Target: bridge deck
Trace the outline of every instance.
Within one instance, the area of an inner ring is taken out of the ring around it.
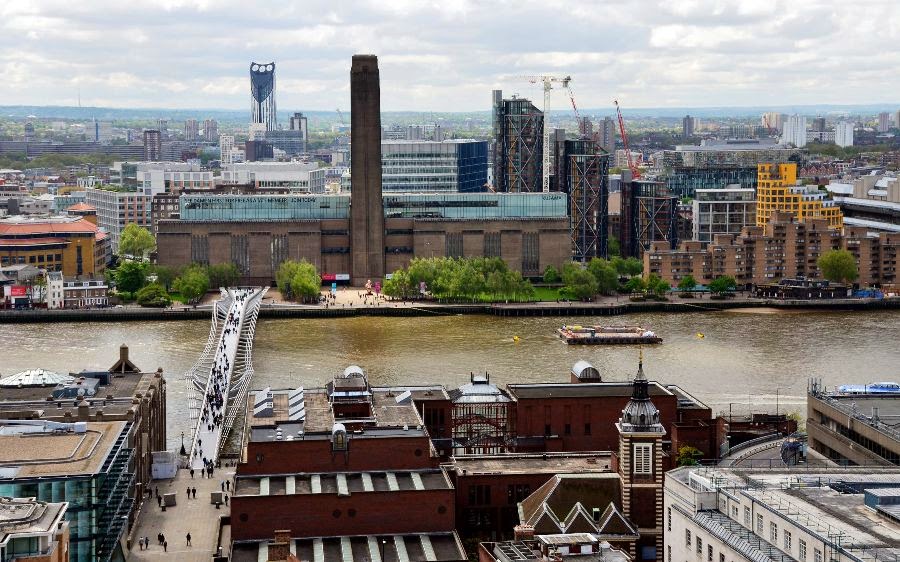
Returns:
[[[236,412],[245,398],[252,370],[251,352],[256,321],[261,299],[268,288],[223,290],[223,298],[215,304],[209,340],[200,359],[187,375],[192,387],[191,416],[196,423],[189,454],[189,466],[196,469],[203,468],[205,461],[216,461],[228,436]]]

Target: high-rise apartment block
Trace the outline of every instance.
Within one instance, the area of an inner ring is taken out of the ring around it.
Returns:
[[[783,114],[776,112],[767,112],[762,115],[761,124],[769,133],[777,133],[782,132],[786,116]]]
[[[742,188],[738,186],[729,186],[722,189],[710,189],[696,190],[695,197],[692,202],[692,234],[693,240],[708,243],[712,241],[714,236],[718,234],[739,234],[744,227],[754,225],[756,221],[756,197],[754,189]]]
[[[586,139],[564,141],[562,153],[556,173],[561,189],[569,194],[570,210],[572,221],[572,238],[575,260],[585,262],[595,257],[607,258],[608,233],[609,154],[602,151],[594,140]]]
[[[251,116],[250,123],[255,124],[262,124],[264,130],[269,131],[277,129],[277,121],[275,97],[275,63],[261,64],[253,62],[250,66],[251,94]]]
[[[542,190],[542,179],[543,167],[542,162],[544,117],[542,112],[527,99],[515,98],[501,100],[499,105],[495,110],[497,114],[497,128],[494,132],[495,142],[494,168],[495,190],[499,192],[538,192]]]
[[[880,133],[884,133],[889,131],[891,127],[891,115],[887,112],[882,112],[878,114],[877,125],[877,131]]]
[[[812,126],[812,132],[824,132],[826,129],[826,119],[823,117],[817,117],[813,119]]]
[[[757,202],[757,214],[756,225],[765,227],[773,211],[785,211],[792,214],[800,221],[820,218],[825,219],[831,228],[838,229],[843,228],[843,217],[840,209],[835,202],[830,199],[827,192],[818,190],[816,186],[797,185],[797,163],[786,163],[784,164],[759,164],[758,169]]]
[[[687,114],[682,121],[682,136],[685,138],[689,138],[694,136],[695,122],[694,118]]]
[[[591,119],[589,116],[580,117],[578,124],[578,128],[579,136],[583,138],[586,137],[591,137],[593,134],[593,124]]]
[[[852,122],[844,121],[839,121],[835,127],[835,144],[840,147],[848,147],[854,145],[854,126]]]
[[[234,162],[233,154],[235,149],[235,139],[233,135],[221,135],[219,139],[220,151],[220,161],[221,165],[226,165]]]
[[[192,142],[197,140],[199,136],[199,122],[195,119],[187,119],[184,124],[184,140]]]
[[[207,119],[203,121],[204,140],[208,142],[213,142],[217,141],[219,136],[218,129],[218,122],[214,119]]]
[[[161,160],[162,146],[162,136],[160,130],[151,130],[153,129],[143,131],[144,157],[144,161],[157,161]]]
[[[788,118],[784,124],[782,137],[781,138],[782,144],[791,144],[799,149],[807,145],[806,117],[799,115],[793,115]]]
[[[599,145],[607,152],[613,156],[615,153],[616,122],[610,117],[605,117],[602,122],[598,122],[598,128],[597,135]]]

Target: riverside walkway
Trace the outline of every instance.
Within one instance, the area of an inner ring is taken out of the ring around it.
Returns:
[[[209,337],[201,357],[186,374],[190,387],[189,407],[192,420],[196,423],[190,442],[188,466],[195,469],[201,469],[217,461],[234,422],[240,411],[247,394],[252,373],[252,348],[259,308],[268,287],[248,289],[222,289],[222,298],[214,303]]]

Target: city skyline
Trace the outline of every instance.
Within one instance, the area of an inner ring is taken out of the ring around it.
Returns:
[[[487,108],[491,88],[538,99],[540,90],[523,77],[543,73],[570,75],[579,107],[604,108],[617,96],[626,107],[737,107],[750,105],[887,104],[900,81],[888,72],[900,56],[893,48],[900,33],[885,22],[898,20],[900,5],[876,0],[850,5],[827,1],[738,3],[694,1],[649,3],[626,0],[601,3],[494,3],[483,5],[467,1],[431,5],[415,2],[355,2],[336,11],[329,3],[296,3],[256,12],[237,2],[189,1],[148,2],[124,5],[97,0],[87,7],[42,0],[34,2],[9,2],[0,7],[0,66],[6,79],[0,105],[104,106],[109,107],[239,109],[247,104],[246,67],[251,60],[274,60],[279,66],[279,105],[309,110],[349,109],[348,55],[371,51],[381,61],[384,111],[473,111]],[[563,110],[570,102],[561,91],[553,97],[554,108]]]

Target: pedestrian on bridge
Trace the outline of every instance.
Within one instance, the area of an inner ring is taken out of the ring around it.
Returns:
[[[186,535],[186,543],[188,547],[192,546],[191,543],[191,534],[189,531]]]

